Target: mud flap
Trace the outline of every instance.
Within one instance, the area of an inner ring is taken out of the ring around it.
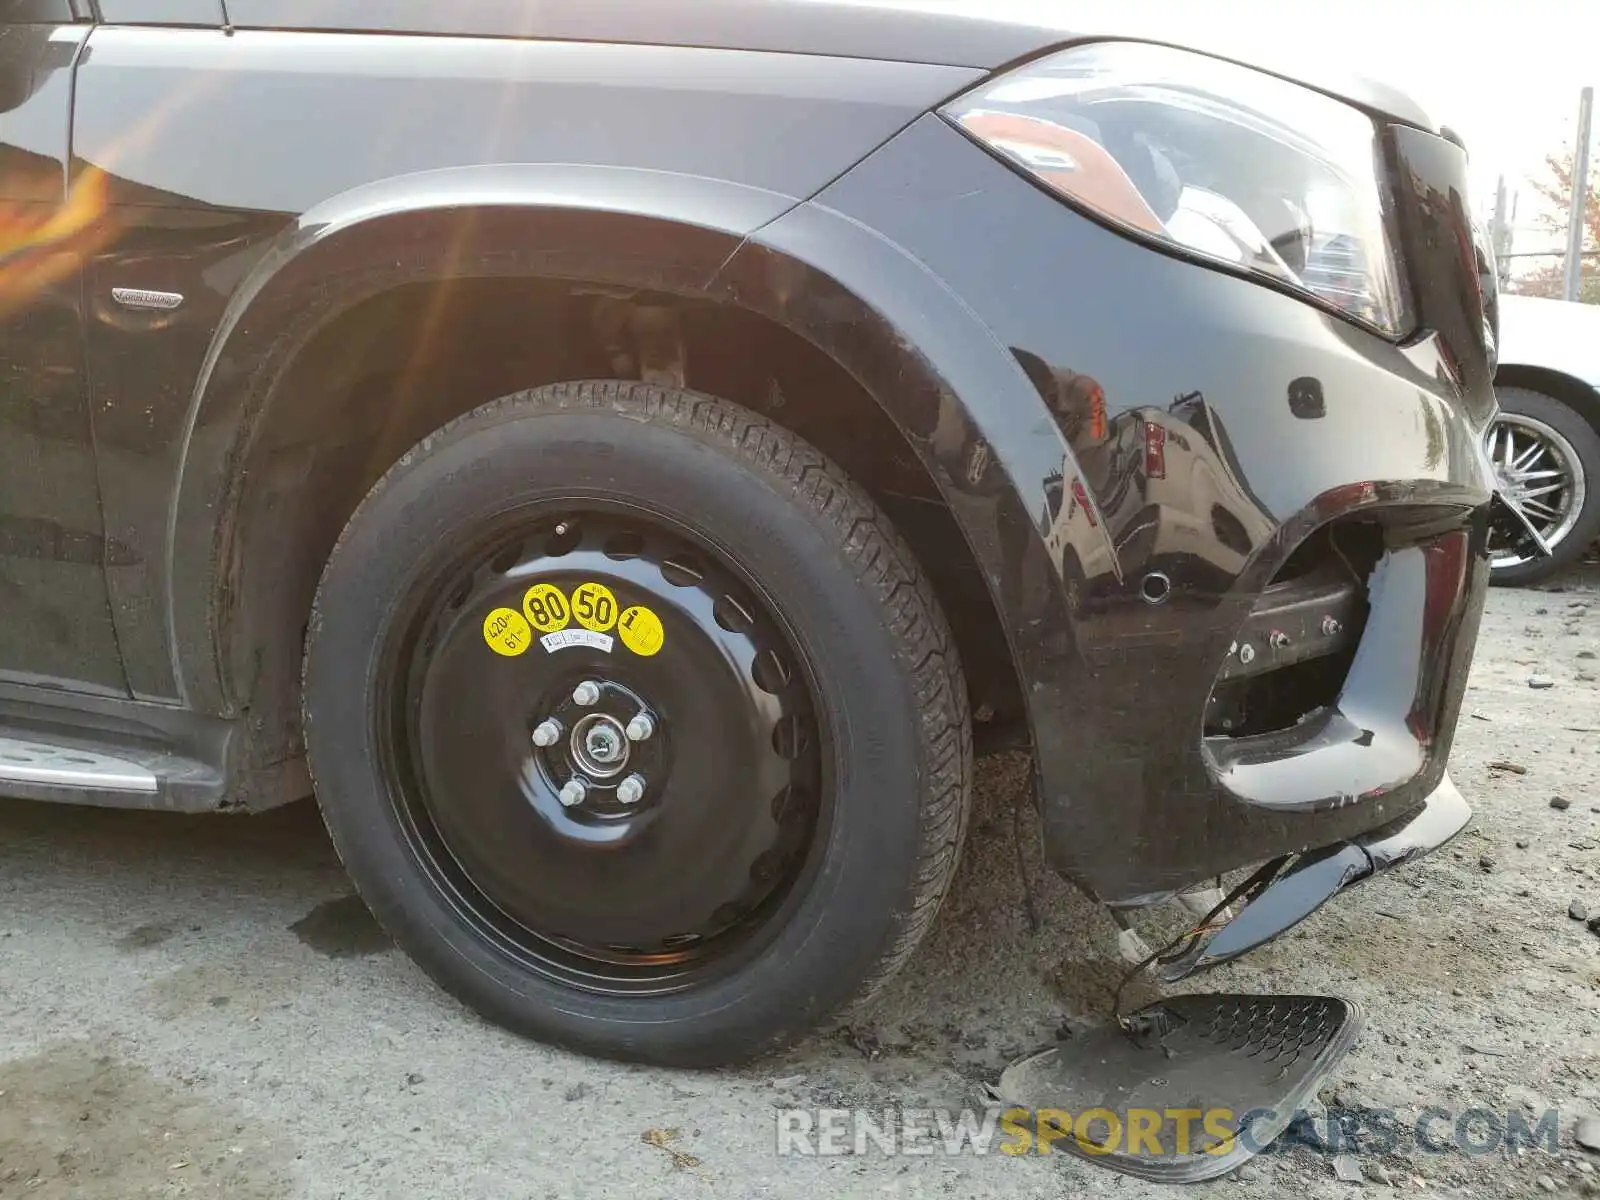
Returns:
[[[1004,1104],[1029,1110],[1041,1132],[1067,1131],[1050,1146],[1129,1175],[1169,1183],[1198,1182],[1228,1173],[1265,1148],[1313,1096],[1358,1035],[1363,1019],[1353,1002],[1318,996],[1202,994],[1171,997],[1138,1010],[1123,1026],[1100,1029],[1019,1060],[1006,1069],[996,1090]]]

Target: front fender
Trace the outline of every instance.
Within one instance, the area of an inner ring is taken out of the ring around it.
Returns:
[[[692,176],[618,168],[544,165],[462,168],[411,174],[360,187],[310,210],[283,232],[234,294],[210,346],[189,407],[170,529],[169,612],[178,673],[192,702],[210,711],[233,715],[240,705],[227,668],[251,648],[229,646],[234,539],[252,438],[264,424],[276,387],[317,332],[352,306],[404,283],[497,275],[561,278],[710,299],[759,312],[805,337],[851,372],[900,427],[952,505],[1014,643],[1025,646],[1028,630],[1056,627],[1042,618],[1059,582],[1031,529],[1061,512],[1078,473],[1025,370],[942,285],[909,255],[849,222],[771,191]],[[1080,555],[1115,563],[1103,531],[1080,486],[1085,503],[1071,505]],[[975,420],[959,396],[991,396],[990,420]],[[1046,581],[1045,593],[1024,593],[1023,575]],[[1014,428],[1018,413],[1035,417]]]
[[[1064,413],[1092,406],[1069,382],[1026,353],[1008,348],[955,291],[917,256],[879,232],[825,204],[828,195],[797,207],[752,236],[721,272],[712,290],[726,301],[755,311],[797,332],[837,361],[881,404],[907,438],[951,509],[985,582],[1010,648],[1034,737],[1049,742],[1071,720],[1080,651],[1075,613],[1086,580],[1122,577],[1122,566],[1098,501],[1066,435]]]
[[[232,539],[251,439],[262,424],[275,388],[304,346],[330,321],[366,299],[406,283],[494,275],[540,275],[691,294],[699,293],[749,232],[793,205],[794,199],[755,187],[657,171],[567,165],[456,168],[411,174],[361,186],[311,209],[282,232],[231,297],[199,371],[181,435],[181,456],[169,525],[168,616],[175,671],[191,702],[205,710],[230,715],[238,710],[223,667]]]

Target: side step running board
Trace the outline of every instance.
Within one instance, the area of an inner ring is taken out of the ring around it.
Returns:
[[[154,772],[134,762],[95,750],[79,749],[0,734],[0,790],[12,794],[13,787],[28,789],[44,788],[54,792],[61,789],[153,794],[159,790],[159,781]]]
[[[0,797],[110,807],[197,812],[214,810],[233,800],[238,789],[228,770],[237,724],[147,702],[48,691],[0,683]]]

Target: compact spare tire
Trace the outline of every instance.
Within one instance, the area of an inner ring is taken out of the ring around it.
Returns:
[[[725,401],[631,382],[560,384],[495,401],[434,433],[389,470],[352,517],[326,567],[313,611],[305,662],[303,725],[318,797],[338,852],[375,917],[436,981],[486,1017],[532,1036],[610,1056],[698,1066],[734,1061],[782,1044],[861,1003],[899,967],[927,930],[955,868],[967,819],[972,768],[965,688],[946,622],[908,549],[859,487],[797,436]]]
[[[1496,389],[1501,412],[1486,434],[1486,447],[1503,491],[1518,503],[1549,544],[1553,555],[1546,559],[1526,559],[1508,546],[1491,539],[1492,582],[1517,586],[1544,581],[1576,563],[1600,534],[1600,433],[1575,409],[1553,397],[1523,388],[1503,386]]]

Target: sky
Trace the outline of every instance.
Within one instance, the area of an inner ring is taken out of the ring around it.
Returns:
[[[1600,86],[1600,0],[1186,0],[985,0],[983,10],[1070,28],[1089,21],[1097,28],[1127,27],[1129,33],[1220,48],[1285,50],[1394,84],[1413,94],[1436,120],[1460,132],[1471,153],[1473,202],[1488,219],[1498,176],[1505,174],[1509,188],[1522,187],[1517,225],[1526,227],[1540,204],[1524,181],[1539,173],[1545,155],[1574,143],[1581,87]],[[1517,250],[1557,246],[1560,238],[1529,232],[1518,238]]]

